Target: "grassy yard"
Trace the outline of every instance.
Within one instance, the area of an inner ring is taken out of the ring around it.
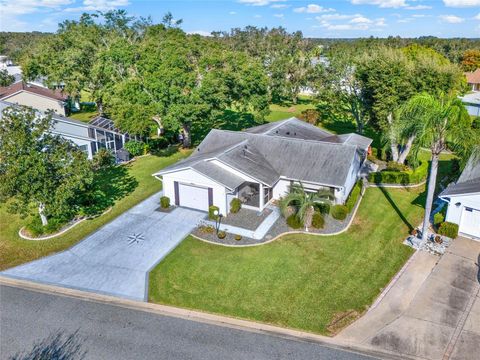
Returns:
[[[270,104],[270,114],[266,117],[266,121],[271,122],[277,121],[285,119],[292,117],[296,117],[300,115],[303,110],[310,109],[314,109],[315,107],[309,98],[304,96],[300,97],[297,104],[287,103],[279,105],[280,104]]]
[[[143,157],[114,171],[102,181],[101,187],[107,204],[102,205],[113,205],[111,211],[94,219],[85,221],[58,238],[42,241],[29,241],[21,239],[18,235],[18,231],[24,224],[26,220],[7,212],[5,205],[0,206],[0,270],[15,266],[68,248],[103,225],[110,221],[141,201],[161,189],[161,182],[150,175],[156,171],[179,160],[190,153],[181,151],[167,157],[151,156]],[[112,177],[119,172],[124,173],[120,179]]]
[[[418,225],[422,219],[424,196],[423,189],[411,190],[369,188],[366,194],[353,225],[348,232],[337,236],[323,237],[308,235],[287,235],[272,243],[262,246],[247,248],[230,248],[206,244],[192,237],[187,238],[161,263],[150,274],[150,301],[264,322],[324,334],[334,333],[365,311],[414,251],[401,243],[411,228]]]
[[[70,114],[69,117],[83,122],[88,122],[98,115],[98,112],[95,110],[91,111],[82,111]]]

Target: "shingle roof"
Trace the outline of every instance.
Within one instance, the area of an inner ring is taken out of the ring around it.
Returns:
[[[472,84],[480,84],[480,68],[477,68],[475,71],[471,72],[466,72],[465,74],[467,81],[467,83]]]
[[[289,119],[275,124],[267,124],[240,132],[221,130],[212,130],[192,155],[187,159],[170,166],[154,175],[161,175],[188,168],[198,168],[198,163],[215,163],[211,160],[217,160],[263,183],[268,186],[272,186],[281,177],[337,187],[344,187],[351,165],[358,153],[366,143],[370,144],[371,140],[365,137],[353,138],[360,144],[354,144],[355,141],[347,141],[348,137],[336,137],[337,141],[332,141],[334,135],[297,119]],[[230,188],[239,179],[229,180],[222,180],[222,173],[217,180]],[[208,168],[206,170],[217,171],[212,167]],[[308,139],[298,138],[300,136]],[[321,139],[331,139],[326,141]]]
[[[440,197],[447,197],[453,195],[457,195],[470,194],[480,192],[480,160],[472,156],[466,166],[461,175],[455,184],[450,184],[440,195]]]
[[[231,190],[233,190],[242,184],[245,180],[229,171],[226,170],[219,166],[207,161],[201,161],[194,164],[192,168],[197,171],[209,178],[219,183],[224,185]]]
[[[0,99],[5,99],[14,94],[21,91],[25,91],[37,94],[43,96],[48,97],[55,100],[62,101],[67,101],[68,96],[64,94],[58,90],[53,90],[35,85],[26,83],[21,81],[14,83],[9,86],[5,87],[0,87]]]

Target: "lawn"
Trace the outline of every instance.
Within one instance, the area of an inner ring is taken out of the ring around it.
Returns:
[[[270,114],[266,117],[266,121],[271,122],[277,121],[285,119],[292,117],[298,117],[301,113],[303,111],[307,109],[315,109],[315,105],[314,105],[309,97],[303,96],[299,98],[299,99],[297,104],[288,103],[282,104],[270,104]]]
[[[87,123],[99,114],[98,113],[96,110],[90,111],[83,111],[83,110],[78,112],[70,114],[69,117]]]
[[[232,248],[213,245],[188,237],[161,263],[150,274],[150,301],[268,323],[322,334],[331,335],[363,313],[402,266],[413,252],[411,248],[401,244],[411,228],[419,224],[422,219],[424,196],[423,188],[414,190],[368,188],[352,227],[347,232],[337,236],[323,237],[308,235],[286,235],[276,241],[262,246],[246,248]]]
[[[135,161],[110,172],[100,184],[105,202],[103,206],[113,206],[111,211],[94,219],[85,221],[58,238],[42,241],[30,241],[21,239],[18,235],[18,231],[22,227],[26,220],[22,220],[19,216],[7,213],[5,205],[0,206],[0,271],[68,248],[103,225],[110,221],[149,196],[161,190],[161,182],[150,175],[166,166],[171,164],[188,155],[190,152],[182,151],[169,156],[163,157],[153,155],[139,158]]]

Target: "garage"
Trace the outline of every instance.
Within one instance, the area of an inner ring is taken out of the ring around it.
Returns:
[[[475,209],[470,207],[464,207],[462,213],[459,228],[459,232],[470,236],[480,238],[480,210]]]
[[[174,184],[175,188],[175,205],[205,211],[207,211],[212,202],[213,189],[205,187],[175,182]]]

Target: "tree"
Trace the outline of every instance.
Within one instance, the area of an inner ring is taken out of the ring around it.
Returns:
[[[295,184],[291,186],[290,191],[286,196],[281,199],[280,203],[280,207],[283,214],[286,215],[288,207],[293,206],[296,208],[296,215],[302,222],[307,230],[311,227],[313,214],[315,210],[315,206],[323,205],[332,203],[333,198],[330,192],[323,191],[315,192],[306,192],[302,184],[298,185]]]
[[[0,86],[4,86],[3,87],[11,85],[15,80],[15,78],[12,74],[11,76],[6,69],[0,69]]]
[[[422,93],[414,96],[400,108],[400,113],[402,121],[399,125],[401,135],[405,138],[415,136],[412,149],[413,156],[417,159],[420,148],[428,148],[431,153],[431,165],[429,174],[427,196],[425,208],[425,216],[422,231],[422,240],[426,241],[435,189],[438,169],[439,157],[442,151],[449,149],[456,151],[457,155],[464,156],[480,143],[480,139],[477,133],[472,129],[470,117],[461,101],[455,96],[436,96],[426,93]]]
[[[480,68],[480,50],[476,49],[469,49],[464,52],[462,56],[461,64],[462,68],[466,71],[474,71],[478,68]]]
[[[74,144],[49,132],[53,125],[52,116],[41,116],[31,108],[12,106],[4,110],[0,128],[0,197],[2,201],[10,200],[10,211],[26,215],[32,212],[32,207],[36,208],[44,226],[48,224],[48,217],[53,216],[60,217],[71,215],[76,208],[78,199],[81,194],[92,181],[93,175],[90,163],[83,152]]]

